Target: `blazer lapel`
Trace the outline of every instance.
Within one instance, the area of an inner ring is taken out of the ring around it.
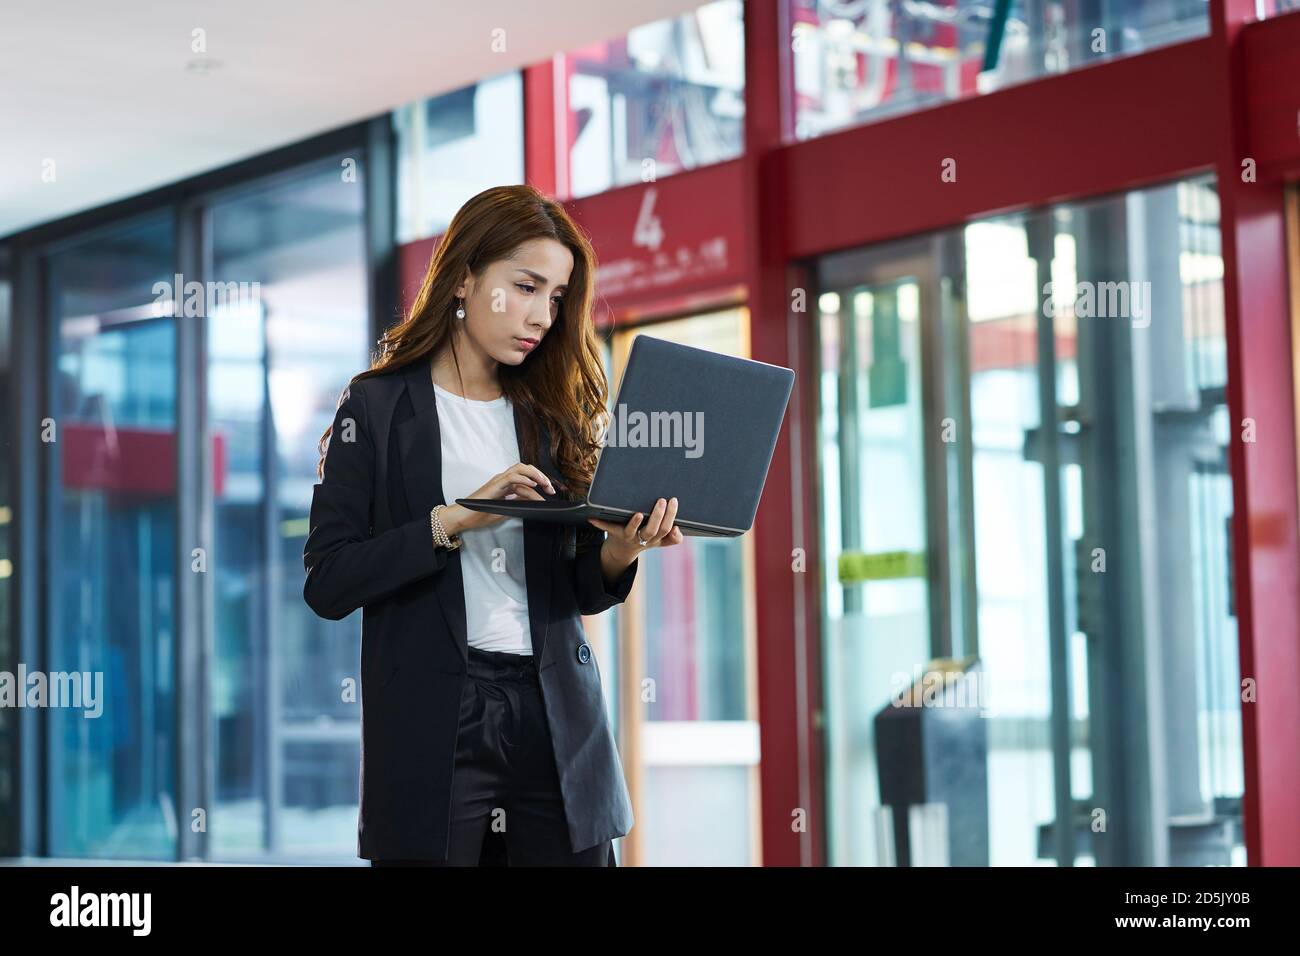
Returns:
[[[430,359],[426,357],[412,363],[402,373],[416,414],[396,427],[403,483],[412,517],[428,514],[437,504],[446,504],[442,486],[441,438],[435,394],[432,383]],[[554,561],[558,558],[559,524],[525,521],[523,525],[526,588],[533,652],[539,668],[546,663],[543,658],[548,627]],[[450,552],[446,567],[435,577],[435,593],[446,624],[446,631],[464,662],[468,662],[468,643],[461,557],[463,548]],[[549,452],[549,435],[542,425],[538,467],[554,481],[559,478]],[[522,412],[513,405],[517,436],[522,434]]]
[[[553,522],[523,521],[526,591],[534,658],[539,670],[548,663],[544,657],[549,622],[553,569],[558,556],[561,526]],[[554,482],[560,478],[549,451],[549,433],[544,424],[539,423],[538,461],[533,463]],[[517,436],[523,434],[522,413],[518,406],[513,406]]]

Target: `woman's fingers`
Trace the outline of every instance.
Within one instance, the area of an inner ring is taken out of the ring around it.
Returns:
[[[538,468],[532,465],[520,462],[513,466],[510,470],[513,474],[527,478],[536,486],[545,487],[548,492],[553,494],[555,490],[548,476]]]
[[[486,497],[501,497],[508,493],[517,492],[519,487],[541,488],[551,494],[555,494],[554,486],[546,474],[534,466],[521,462],[515,464],[492,478],[481,490]],[[536,500],[544,500],[540,494]]]
[[[660,535],[661,525],[667,505],[665,499],[659,498],[647,519],[645,528],[641,530],[640,537],[649,543],[657,539]]]
[[[526,481],[508,470],[493,477],[488,483],[484,485],[479,496],[491,498],[504,497],[517,493],[518,488],[525,486]]]
[[[519,484],[514,485],[514,495],[518,498],[530,500],[545,500],[543,496],[530,486]]]
[[[657,504],[655,510],[662,511],[658,531],[652,535],[647,529],[638,530],[642,517],[641,513],[634,514],[625,525],[589,518],[590,523],[612,535],[618,536],[629,541],[636,540],[638,536],[646,541],[646,547],[663,546],[679,544],[685,539],[681,529],[674,524],[677,507],[676,500],[669,499],[661,510]],[[646,529],[651,525],[647,520]]]
[[[516,471],[511,470],[501,474],[500,479],[503,485],[508,488],[516,486],[536,486],[536,481],[531,478]]]
[[[667,502],[658,533],[655,539],[656,541],[665,539],[675,531],[674,522],[677,511],[677,499],[674,497]]]

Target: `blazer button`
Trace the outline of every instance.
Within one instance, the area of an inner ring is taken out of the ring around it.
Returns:
[[[585,664],[589,662],[591,658],[591,651],[590,646],[586,643],[581,643],[577,649],[577,655],[580,663]]]

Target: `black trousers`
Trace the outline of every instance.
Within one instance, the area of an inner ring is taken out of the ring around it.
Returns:
[[[371,865],[482,866],[615,866],[610,840],[574,854],[569,840],[558,775],[534,656],[485,651],[471,646],[462,700],[452,790],[449,842],[446,860],[374,860]]]

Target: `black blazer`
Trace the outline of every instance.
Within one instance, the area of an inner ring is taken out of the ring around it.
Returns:
[[[448,840],[451,786],[468,649],[460,551],[435,547],[428,512],[442,502],[441,440],[428,358],[398,370],[353,383],[336,411],[321,482],[314,485],[304,556],[306,602],[318,616],[336,621],[362,607],[361,672],[361,767],[358,856],[367,859],[408,858],[445,859]],[[574,853],[627,833],[635,821],[616,745],[608,722],[599,666],[584,634],[580,614],[596,614],[626,599],[640,563],[636,559],[608,590],[599,564],[603,530],[550,523],[524,522],[526,592],[532,640]],[[548,435],[543,425],[537,466],[555,481],[562,478],[550,457]],[[354,431],[349,442],[344,430],[350,419]],[[515,408],[517,432],[522,413]]]

